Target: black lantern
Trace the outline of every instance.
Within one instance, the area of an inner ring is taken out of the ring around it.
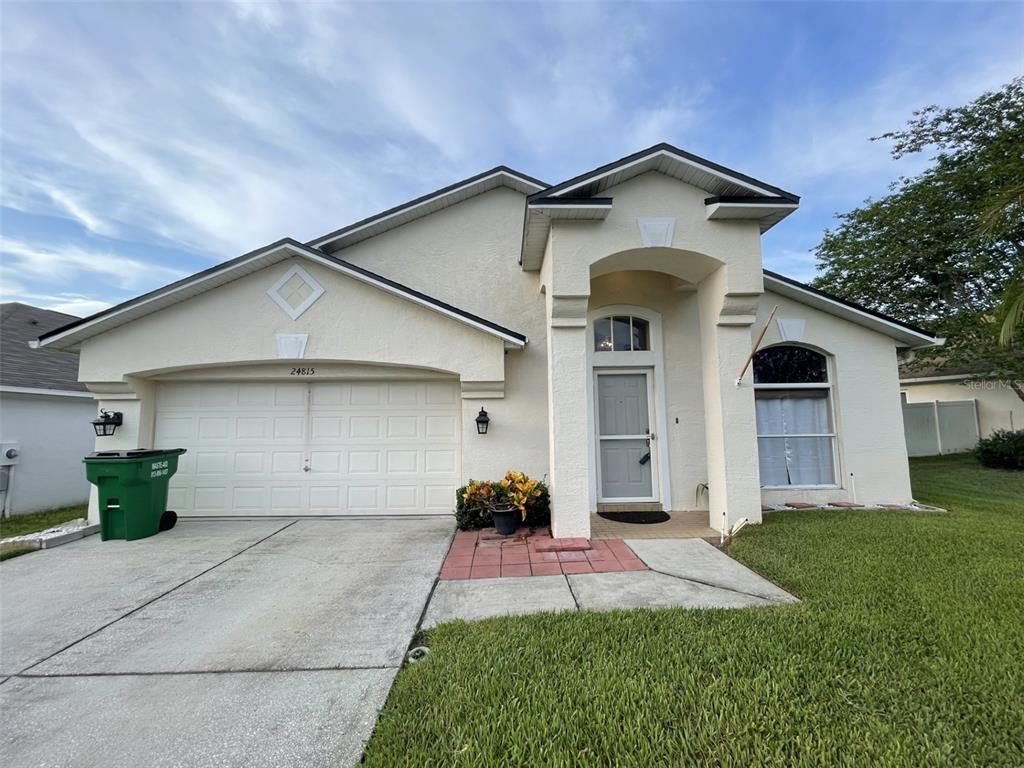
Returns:
[[[478,432],[479,435],[487,434],[490,419],[486,411],[481,407],[480,411],[475,420]]]
[[[123,416],[121,412],[110,412],[101,408],[100,417],[92,421],[96,436],[112,436],[115,432],[117,427],[123,425]]]

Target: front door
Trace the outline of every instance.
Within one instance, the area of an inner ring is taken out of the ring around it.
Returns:
[[[657,501],[656,456],[650,426],[653,422],[650,406],[651,400],[651,377],[648,371],[633,372],[596,372],[597,433],[598,439],[600,502]]]

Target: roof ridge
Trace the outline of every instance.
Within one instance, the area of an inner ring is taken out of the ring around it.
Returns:
[[[537,179],[505,165],[498,165],[433,191],[396,205],[361,219],[335,230],[307,241],[304,245],[317,248],[354,231],[436,198],[499,173],[504,173],[542,188],[547,186],[547,182]]]
[[[528,199],[559,194],[561,190],[577,186],[589,177],[598,177],[607,173],[618,166],[635,162],[658,152],[670,152],[691,163],[697,164],[714,173],[726,174],[746,184],[759,187],[795,202],[799,202],[799,196],[736,170],[687,151],[663,141],[585,172],[533,194]]]

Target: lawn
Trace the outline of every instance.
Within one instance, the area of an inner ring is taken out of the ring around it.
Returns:
[[[0,538],[22,535],[43,530],[77,518],[87,517],[87,505],[77,505],[41,512],[14,516],[8,519],[0,519]]]
[[[726,611],[663,610],[533,616],[444,625],[428,633],[429,657],[402,670],[367,749],[366,766],[714,766],[1024,766],[1024,474],[982,469],[970,455],[913,461],[912,472],[918,500],[950,509],[949,513],[882,511],[773,512],[762,526],[748,527],[731,546],[731,554],[802,598],[801,605]]]

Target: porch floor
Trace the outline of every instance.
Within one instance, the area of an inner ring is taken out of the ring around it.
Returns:
[[[612,539],[632,539],[701,538],[717,545],[720,538],[719,532],[708,525],[708,513],[704,511],[693,511],[689,512],[670,512],[670,520],[661,523],[645,524],[633,524],[616,522],[603,518],[596,514],[591,514],[591,535],[593,539],[601,540]]]

